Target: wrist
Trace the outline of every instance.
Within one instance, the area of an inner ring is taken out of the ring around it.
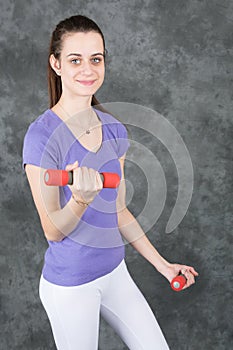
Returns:
[[[72,198],[75,202],[76,203],[80,206],[82,207],[86,207],[84,208],[88,207],[89,203],[87,203],[76,198],[75,197],[72,193]]]
[[[164,259],[162,260],[164,261],[160,261],[158,265],[157,263],[157,267],[156,265],[155,267],[159,273],[161,273],[163,275],[165,274],[167,270],[171,267],[171,263],[170,263]]]

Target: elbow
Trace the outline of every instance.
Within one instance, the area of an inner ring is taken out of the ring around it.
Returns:
[[[49,222],[43,222],[41,221],[42,228],[45,236],[48,241],[59,242],[61,242],[66,236],[53,225]]]
[[[128,207],[126,207],[122,208],[122,209],[118,211],[118,226],[123,226],[127,223],[125,222],[128,222],[130,213],[128,209],[126,208]]]
[[[44,234],[47,240],[49,241],[56,242],[60,242],[64,239],[64,235],[60,234],[55,235],[50,233],[44,232]]]

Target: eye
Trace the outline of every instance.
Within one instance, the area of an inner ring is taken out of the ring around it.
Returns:
[[[92,60],[93,63],[97,64],[102,62],[102,58],[98,57],[94,57]]]
[[[71,62],[73,64],[80,64],[81,62],[82,61],[78,58],[74,58],[76,59],[72,59]]]

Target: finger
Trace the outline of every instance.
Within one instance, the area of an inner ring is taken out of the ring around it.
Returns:
[[[95,187],[97,191],[98,191],[102,190],[103,186],[103,182],[99,173],[97,171],[95,174]]]
[[[76,175],[76,184],[75,182],[76,188],[79,192],[81,189],[83,176],[82,175],[83,171],[83,167],[77,169],[76,168],[74,172]]]
[[[199,275],[197,271],[195,271],[195,269],[193,267],[189,266],[185,266],[185,270],[184,268],[185,271],[191,273],[194,277],[195,275],[195,277]]]
[[[65,169],[67,171],[71,171],[75,169],[76,168],[78,168],[78,164],[79,166],[78,161],[76,161],[72,164],[68,164]]]
[[[76,195],[78,200],[82,202],[87,202],[86,199],[85,197],[84,199],[84,194],[83,188],[84,190],[83,175],[83,167],[79,167],[79,168],[74,169],[74,184]]]
[[[180,271],[181,271],[182,274],[186,276],[186,275],[188,271],[186,267],[187,266],[183,266]]]
[[[97,192],[100,190],[101,182],[102,182],[99,174],[96,170],[92,168],[88,168],[87,170],[88,182],[87,181],[89,191],[92,192],[96,193]],[[100,178],[100,182],[98,181],[98,177]]]
[[[185,286],[182,288],[185,289],[189,287],[193,284],[195,283],[195,279],[193,274],[190,272],[186,271],[185,276],[187,280]]]
[[[93,189],[93,175],[92,171],[93,171],[91,168],[83,167],[82,171],[82,175],[83,185],[84,185],[83,190],[88,191],[92,191]]]
[[[193,267],[189,267],[189,271],[195,276],[198,276],[199,274]]]
[[[182,267],[181,272],[184,273],[187,271],[191,272],[194,276],[198,276],[199,275],[197,271],[195,271],[195,269],[191,266],[182,265]]]
[[[195,279],[193,274],[191,273],[189,273],[188,276],[188,281],[190,285],[195,283]]]
[[[90,193],[92,189],[93,185],[93,181],[91,178],[89,168],[85,167],[81,167],[83,168],[80,168],[79,180],[80,184],[79,188],[81,196],[85,202],[89,202],[91,198],[90,197]]]

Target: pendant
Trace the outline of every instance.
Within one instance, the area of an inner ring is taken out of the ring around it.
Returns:
[[[90,130],[86,130],[86,134],[90,134]]]

